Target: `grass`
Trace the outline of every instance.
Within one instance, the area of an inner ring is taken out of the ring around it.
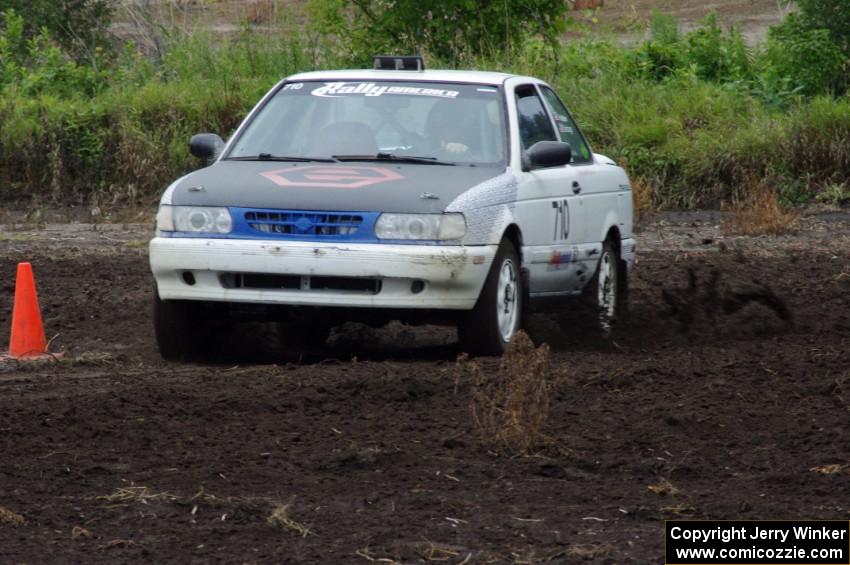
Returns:
[[[816,466],[811,468],[810,471],[822,474],[832,475],[839,474],[846,474],[850,473],[850,465],[846,464],[828,464],[830,465]]]
[[[834,206],[842,206],[850,202],[850,188],[848,185],[841,183],[830,183],[824,187],[824,188],[816,197],[817,202]]]
[[[156,492],[149,488],[144,486],[131,486],[117,489],[114,493],[97,497],[98,500],[103,500],[110,503],[117,504],[125,504],[138,503],[147,504],[151,502],[168,501],[177,501],[180,497],[167,492]]]
[[[275,16],[273,33],[247,24],[236,34],[218,35],[190,22],[180,22],[181,27],[147,30],[158,37],[157,50],[144,53],[131,47],[115,58],[94,95],[70,92],[62,83],[33,93],[22,83],[0,84],[0,200],[25,208],[75,204],[99,209],[105,221],[122,221],[129,205],[150,206],[175,178],[202,165],[189,155],[187,141],[193,133],[209,131],[228,136],[263,93],[284,76],[298,71],[349,67],[351,63],[335,40],[306,32],[300,24]],[[646,73],[646,47],[627,48],[585,33],[566,40],[554,54],[533,40],[507,58],[503,53],[448,61],[428,60],[429,67],[467,68],[508,71],[542,77],[560,92],[595,149],[626,167],[633,181],[636,214],[640,216],[652,210],[715,207],[724,202],[733,206],[752,178],[770,178],[776,199],[783,207],[805,203],[820,194],[825,201],[843,201],[850,178],[850,97],[772,97],[761,94],[749,83],[731,78],[710,80],[686,65],[661,79]],[[260,12],[248,14],[249,19],[265,21],[270,15],[257,5]]]
[[[566,550],[565,555],[571,558],[585,560],[591,560],[602,559],[611,555],[616,548],[610,544],[573,544]]]
[[[27,523],[26,519],[21,515],[7,508],[0,506],[0,526],[22,527],[26,525]]]
[[[765,180],[753,179],[749,181],[743,194],[734,198],[728,209],[731,214],[723,226],[725,233],[732,234],[756,236],[761,235],[775,235],[794,234],[800,231],[800,213],[788,208],[781,203],[776,193]]]
[[[165,491],[158,491],[146,486],[130,486],[119,488],[107,495],[96,496],[96,500],[101,500],[118,507],[139,504],[147,505],[156,503],[171,504],[192,509],[190,514],[194,515],[202,505],[217,514],[221,513],[221,520],[225,521],[228,516],[239,510],[248,511],[253,514],[266,516],[265,521],[270,526],[284,529],[305,537],[316,534],[310,528],[291,517],[291,505],[265,498],[245,497],[221,497],[208,493],[202,488],[192,496],[183,496]]]
[[[674,497],[682,492],[666,478],[661,478],[656,484],[650,485],[646,489],[660,496],[667,496]]]
[[[372,550],[368,546],[357,550],[354,554],[359,557],[369,562],[376,563],[380,563],[388,565],[401,565],[401,563],[391,558],[385,557],[379,557],[373,554]]]
[[[631,179],[634,219],[636,223],[646,218],[654,209],[652,198],[653,198],[653,187],[645,181],[642,177]]]
[[[477,363],[466,361],[462,366],[471,377],[472,389],[470,408],[473,422],[483,443],[513,454],[530,454],[548,442],[543,430],[547,419],[550,399],[550,370],[549,347],[545,344],[536,349],[530,338],[522,331],[514,336],[502,358],[498,371],[493,374],[485,374]]]
[[[306,526],[294,520],[290,515],[290,504],[277,504],[274,508],[271,514],[267,519],[268,524],[279,527],[294,532],[302,537],[307,537],[315,533]]]

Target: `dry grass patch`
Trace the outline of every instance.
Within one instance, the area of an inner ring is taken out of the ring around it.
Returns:
[[[588,560],[595,559],[601,559],[610,556],[616,548],[610,544],[576,544],[569,547],[566,551],[565,555],[572,558]]]
[[[779,201],[775,191],[769,186],[767,181],[753,178],[746,185],[744,193],[734,198],[731,204],[723,207],[726,211],[730,212],[731,217],[725,220],[723,224],[724,232],[728,234],[747,235],[773,235],[794,234],[800,231],[800,214],[783,206]]]
[[[522,331],[515,335],[502,358],[499,368],[495,375],[485,375],[478,363],[461,360],[461,369],[471,376],[473,388],[470,407],[474,424],[484,444],[519,454],[528,454],[545,442],[543,428],[548,415],[551,386],[549,380],[550,368],[549,347],[545,344],[536,349],[530,338]]]
[[[177,501],[179,497],[170,493],[164,492],[156,492],[149,488],[144,486],[133,486],[116,489],[115,493],[96,497],[97,500],[103,500],[115,504],[128,504],[136,502],[146,504],[150,502],[167,501]]]
[[[124,548],[134,546],[137,544],[134,540],[126,539],[114,539],[104,544],[99,545],[95,548],[100,551],[113,549],[116,548]]]
[[[683,505],[665,506],[660,508],[660,511],[664,514],[679,516],[692,516],[696,514],[696,510],[693,506],[687,505],[681,504]]]
[[[675,496],[682,492],[667,479],[663,478],[656,484],[648,486],[647,489],[652,492],[661,496]]]
[[[822,474],[832,475],[839,474],[846,474],[850,473],[850,465],[846,464],[828,464],[830,465],[817,466],[810,468],[810,471]]]
[[[289,514],[289,504],[279,504],[274,507],[271,515],[267,519],[268,524],[286,529],[294,532],[303,537],[306,537],[314,534],[307,526],[292,519]]]
[[[631,180],[631,186],[633,203],[634,221],[638,222],[647,217],[650,213],[654,211],[653,200],[653,187],[642,177],[638,177]]]
[[[429,541],[425,541],[415,544],[415,550],[420,557],[429,562],[450,562],[455,563],[462,562],[463,553],[466,553],[466,560],[471,559],[471,553],[464,548],[443,544],[436,543]]]
[[[72,539],[85,538],[92,538],[93,536],[92,532],[89,530],[80,526],[75,526],[72,528],[71,535]]]
[[[292,531],[303,537],[316,534],[309,528],[291,517],[291,504],[284,504],[278,500],[262,497],[220,497],[207,492],[202,488],[192,496],[175,494],[168,492],[158,492],[146,486],[131,486],[116,489],[112,494],[94,497],[109,503],[114,507],[121,507],[133,504],[169,504],[190,509],[193,517],[199,512],[219,516],[221,521],[225,521],[235,515],[240,515],[242,519],[264,520],[268,525]]]
[[[401,563],[391,558],[385,557],[379,557],[375,555],[369,547],[368,547],[357,550],[354,554],[370,562],[377,563],[382,563],[388,565],[402,565]]]
[[[0,506],[0,526],[22,527],[27,523],[26,519],[22,515],[4,507]]]

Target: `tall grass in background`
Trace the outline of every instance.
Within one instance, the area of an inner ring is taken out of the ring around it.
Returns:
[[[697,33],[681,36],[662,19],[655,22],[653,37],[635,48],[622,47],[587,33],[575,34],[554,51],[541,41],[528,41],[519,51],[447,61],[429,60],[429,66],[503,70],[541,77],[555,86],[578,119],[595,150],[620,162],[649,196],[645,199],[654,208],[685,208],[715,206],[734,199],[754,178],[763,179],[789,204],[805,203],[826,187],[846,186],[850,178],[850,99],[845,95],[805,96],[756,61],[763,51],[746,49],[735,34],[723,32],[709,19]],[[0,200],[10,206],[27,204],[96,205],[107,210],[131,204],[151,204],[170,181],[200,165],[188,152],[187,141],[191,134],[209,130],[227,137],[258,98],[280,78],[299,71],[346,66],[348,62],[327,38],[312,36],[297,25],[284,25],[277,33],[246,27],[228,36],[198,29],[187,31],[172,30],[163,39],[156,57],[130,46],[94,74],[60,58],[32,62],[19,76],[0,82]]]
[[[61,72],[32,58],[21,80],[0,81],[0,198],[9,207],[27,205],[96,205],[102,208],[151,203],[172,180],[200,165],[188,153],[188,138],[199,131],[214,131],[226,136],[232,132],[253,104],[270,86],[288,74],[317,67],[320,57],[326,66],[333,66],[333,56],[307,43],[297,27],[278,34],[261,33],[247,27],[228,37],[198,28],[187,32],[172,29],[156,62],[130,45],[117,57],[109,71],[90,77],[88,89],[74,89],[67,78],[87,70],[65,59],[60,64],[74,72]],[[29,77],[42,75],[53,77],[36,88]]]

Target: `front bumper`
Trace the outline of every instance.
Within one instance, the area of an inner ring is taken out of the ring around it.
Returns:
[[[150,263],[160,297],[165,300],[181,299],[247,303],[316,306],[394,308],[428,308],[465,310],[473,308],[486,278],[497,249],[497,245],[477,246],[455,246],[333,243],[227,239],[181,238],[156,237],[150,243]],[[296,289],[289,283],[293,280],[300,281]],[[310,284],[314,280],[323,282],[319,285]],[[262,280],[261,284],[243,282]],[[278,288],[275,281],[285,281]]]

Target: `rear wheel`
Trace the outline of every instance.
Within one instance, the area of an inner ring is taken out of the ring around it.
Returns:
[[[622,272],[618,249],[613,240],[609,238],[604,242],[601,256],[595,275],[584,291],[585,300],[590,304],[594,318],[594,324],[605,337],[609,336],[621,310],[621,300],[624,296],[624,289],[620,286],[626,282],[620,280]]]
[[[158,348],[162,357],[167,360],[179,360],[199,353],[202,340],[201,333],[204,329],[204,313],[199,302],[187,301],[167,301],[160,298],[158,293],[155,289],[153,314],[155,335]]]
[[[483,288],[474,309],[462,319],[458,326],[458,331],[461,344],[468,352],[479,355],[501,355],[516,332],[520,329],[524,296],[524,287],[520,269],[519,255],[513,243],[505,238],[501,243]]]

